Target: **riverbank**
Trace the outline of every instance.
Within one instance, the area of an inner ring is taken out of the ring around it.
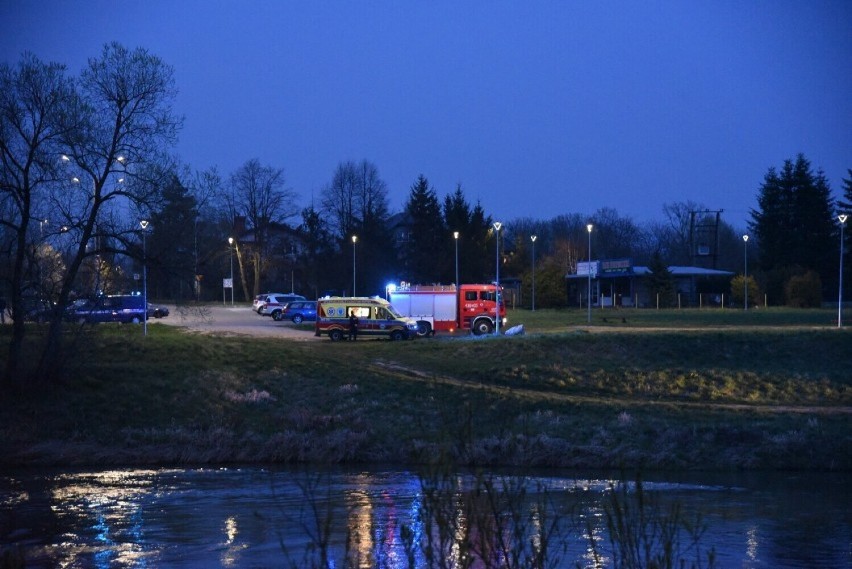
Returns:
[[[398,343],[383,341],[339,343],[187,332],[184,328],[151,323],[147,338],[134,326],[97,326],[68,332],[73,355],[66,361],[64,381],[54,385],[20,384],[6,394],[0,425],[0,461],[7,465],[81,465],[224,464],[229,463],[420,464],[439,460],[460,465],[703,470],[749,470],[768,469],[849,470],[852,466],[852,395],[848,370],[852,368],[849,333],[826,327],[703,328],[685,325],[648,332],[645,322],[631,330],[628,323],[609,329],[602,323],[593,330],[562,324],[520,337],[440,338]]]

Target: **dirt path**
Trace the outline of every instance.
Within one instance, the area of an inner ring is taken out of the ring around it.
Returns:
[[[575,403],[614,404],[626,407],[649,406],[662,406],[686,408],[727,410],[777,414],[785,413],[832,415],[852,415],[852,407],[844,406],[828,406],[824,407],[812,406],[776,405],[751,405],[731,403],[717,403],[673,400],[665,401],[655,401],[643,399],[623,398],[604,398],[579,395],[566,395],[521,388],[488,385],[447,376],[441,376],[421,371],[392,362],[376,361],[373,365],[376,372],[400,378],[434,384],[442,384],[476,390],[486,390],[490,392],[533,401],[559,401]]]

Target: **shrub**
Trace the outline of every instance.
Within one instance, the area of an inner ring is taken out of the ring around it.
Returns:
[[[744,300],[744,287],[746,279],[743,275],[735,275],[732,279],[730,284],[731,288],[730,292],[732,301],[734,305],[743,305]],[[747,278],[749,306],[757,305],[760,298],[760,291],[757,282],[752,275]]]
[[[819,275],[813,271],[809,271],[804,274],[790,277],[785,285],[785,296],[786,304],[791,307],[806,308],[819,307],[822,299],[822,284]]]

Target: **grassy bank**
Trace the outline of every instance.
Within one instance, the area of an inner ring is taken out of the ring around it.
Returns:
[[[61,385],[25,386],[6,398],[0,423],[0,451],[5,463],[74,463],[375,462],[421,463],[443,457],[461,464],[500,465],[710,469],[759,468],[843,469],[852,468],[852,373],[852,335],[830,327],[830,311],[645,311],[596,312],[590,329],[584,311],[511,311],[512,323],[525,323],[527,336],[490,338],[448,337],[409,342],[367,341],[356,344],[202,335],[159,324],[150,325],[147,339],[133,326],[96,326],[68,339],[75,347]]]

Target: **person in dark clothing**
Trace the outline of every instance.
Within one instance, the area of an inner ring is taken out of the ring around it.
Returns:
[[[7,307],[7,303],[6,300],[4,296],[0,295],[0,324],[5,324],[5,315]]]
[[[358,326],[359,322],[354,310],[350,310],[349,326],[349,330],[348,339],[353,341],[357,340]]]

